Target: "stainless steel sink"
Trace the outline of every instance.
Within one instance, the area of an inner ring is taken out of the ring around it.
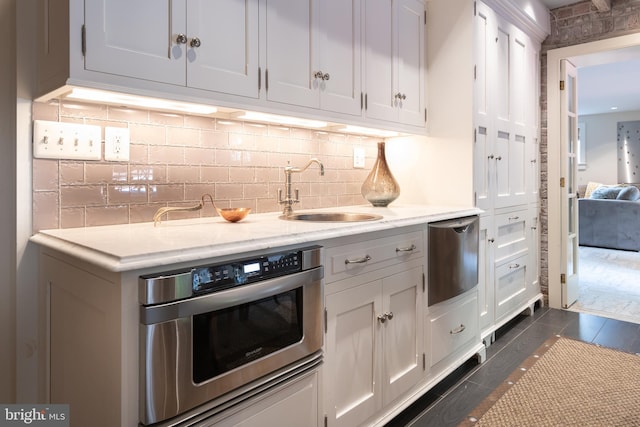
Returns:
[[[288,220],[306,221],[319,222],[353,222],[372,221],[379,220],[383,218],[381,215],[361,213],[335,212],[320,212],[316,213],[294,213],[290,215],[283,215],[278,218]]]

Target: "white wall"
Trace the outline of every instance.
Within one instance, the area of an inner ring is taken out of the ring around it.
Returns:
[[[624,112],[593,115],[584,115],[579,117],[579,122],[585,123],[586,145],[586,169],[578,171],[578,184],[586,184],[590,181],[598,182],[606,184],[613,184],[617,183],[617,122],[640,120],[640,111],[633,112]]]
[[[16,136],[16,83],[15,79],[16,67],[16,41],[15,32],[16,0],[0,0],[0,40],[4,40],[0,45],[0,117],[0,180],[2,184],[0,188],[0,379],[0,402],[15,402],[15,379],[16,317],[15,302],[16,298],[15,275],[15,223],[16,219],[15,204],[15,158]]]

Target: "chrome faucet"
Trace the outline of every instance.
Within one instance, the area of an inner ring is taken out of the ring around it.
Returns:
[[[294,168],[289,164],[284,168],[285,176],[285,187],[286,197],[282,199],[282,190],[278,189],[278,203],[284,205],[283,215],[288,216],[293,213],[292,205],[299,202],[299,190],[295,189],[295,199],[292,190],[292,186],[291,177],[292,173],[300,173],[306,170],[311,164],[316,163],[320,168],[320,175],[324,177],[324,166],[317,158],[313,158],[302,168]]]

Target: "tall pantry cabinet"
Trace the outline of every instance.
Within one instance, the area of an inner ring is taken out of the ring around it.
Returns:
[[[532,310],[535,302],[542,299],[539,283],[539,249],[538,213],[539,163],[538,159],[540,63],[539,54],[544,32],[530,29],[536,24],[527,24],[527,16],[510,2],[499,0],[456,2],[433,0],[427,3],[428,15],[434,21],[429,23],[428,68],[429,85],[432,105],[428,106],[431,135],[466,148],[458,152],[458,162],[461,166],[460,175],[465,173],[466,154],[471,151],[473,174],[473,195],[475,205],[484,211],[480,218],[479,304],[481,334],[487,345],[493,341],[494,331],[524,310]]]
[[[540,63],[539,59],[540,43],[504,16],[489,6],[490,2],[476,2],[474,9],[474,41],[475,45],[473,133],[474,143],[474,194],[476,206],[486,211],[481,220],[481,258],[484,263],[480,278],[480,323],[482,334],[488,344],[493,340],[495,330],[525,310],[532,310],[534,303],[542,298],[539,285],[538,214],[539,163],[538,159]]]

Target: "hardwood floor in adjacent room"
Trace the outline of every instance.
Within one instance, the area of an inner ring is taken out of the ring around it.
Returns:
[[[640,353],[640,325],[633,323],[577,312],[545,308],[538,308],[532,316],[519,316],[496,332],[496,340],[487,350],[487,360],[479,366],[473,359],[454,372],[415,403],[391,421],[386,427],[437,427],[456,426],[515,369],[546,340],[554,335],[560,335],[632,353]]]

